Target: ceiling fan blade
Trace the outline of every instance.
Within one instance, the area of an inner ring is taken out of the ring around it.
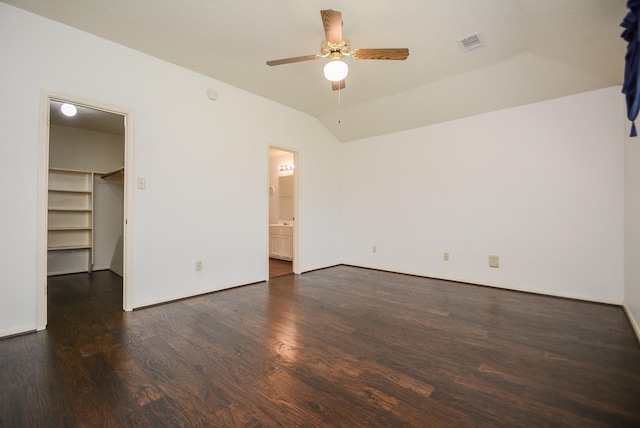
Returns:
[[[332,10],[321,10],[321,15],[323,23],[326,39],[328,42],[337,45],[342,42],[342,17],[341,12]]]
[[[334,91],[346,88],[345,87],[345,79],[342,80],[337,82],[331,82],[332,88],[333,92]]]
[[[267,65],[272,66],[287,64],[292,63],[318,59],[320,55],[305,55],[307,56],[303,56],[281,59],[275,60],[271,60],[266,62]]]
[[[382,49],[356,49],[354,53],[350,54],[352,58],[361,59],[392,60],[405,60],[409,55],[409,50],[406,48],[384,48]]]

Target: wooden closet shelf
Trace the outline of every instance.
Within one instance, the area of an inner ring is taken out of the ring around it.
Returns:
[[[78,249],[90,249],[93,247],[90,245],[78,245],[76,246],[68,246],[52,247],[48,247],[48,250],[51,251],[73,250]]]
[[[87,262],[87,271],[92,272],[94,260],[93,243],[93,197],[95,173],[91,171],[70,171],[50,168],[48,179],[48,219],[47,246],[49,251],[63,252],[77,250],[88,253]],[[62,265],[70,262],[72,253],[66,253],[56,257],[57,263]]]
[[[87,226],[85,227],[49,227],[48,230],[51,231],[66,231],[85,230],[92,230],[92,227]]]
[[[49,207],[48,210],[49,211],[57,211],[76,212],[90,212],[93,210],[90,208],[53,208]]]
[[[50,192],[69,193],[91,194],[92,192],[89,190],[80,190],[60,189],[54,189],[50,188],[49,191]]]

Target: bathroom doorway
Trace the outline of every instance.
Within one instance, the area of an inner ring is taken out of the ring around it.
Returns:
[[[296,225],[297,203],[297,194],[296,153],[282,148],[269,147],[269,175],[268,196],[269,204],[268,227],[269,231],[268,238],[269,246],[268,255],[268,277],[271,278],[296,273],[296,253],[297,229]]]

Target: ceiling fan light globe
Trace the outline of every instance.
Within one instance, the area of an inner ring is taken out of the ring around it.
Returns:
[[[348,73],[348,68],[347,64],[342,61],[338,60],[334,60],[327,63],[324,67],[324,75],[327,80],[334,82],[338,82],[345,79]]]

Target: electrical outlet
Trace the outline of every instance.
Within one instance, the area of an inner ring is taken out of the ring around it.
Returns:
[[[203,267],[202,265],[202,261],[196,261],[196,271],[202,271]]]
[[[372,247],[372,252],[375,253],[377,253],[377,247],[375,246]]]
[[[490,255],[489,258],[489,266],[493,268],[499,268],[499,256],[497,255]]]
[[[443,257],[444,261],[449,261],[449,254],[450,253],[446,252],[444,254],[443,252]]]

